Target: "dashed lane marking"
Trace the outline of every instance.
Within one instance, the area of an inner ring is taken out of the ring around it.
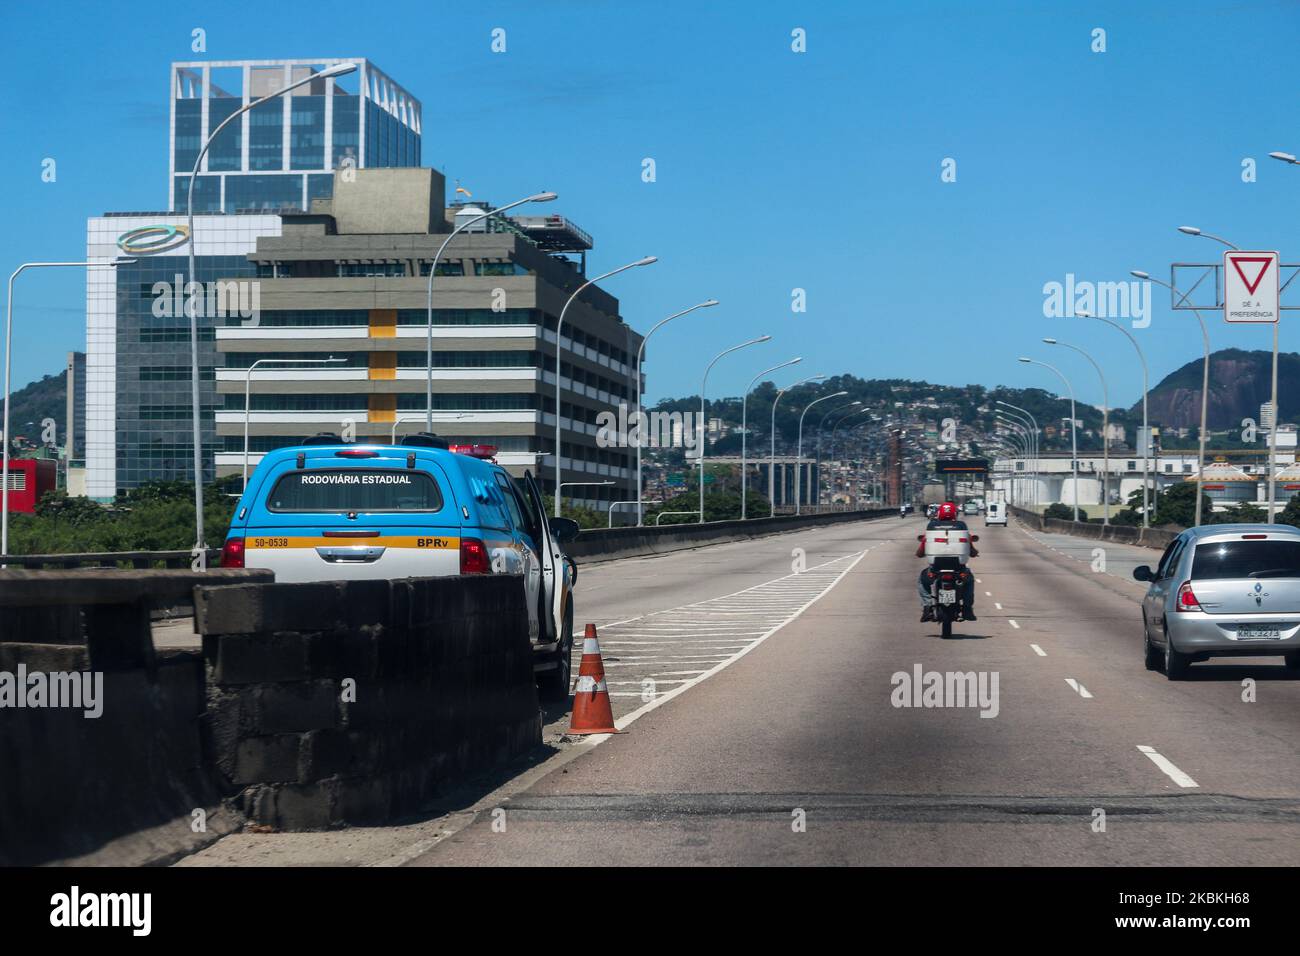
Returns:
[[[1037,644],[1031,642],[1030,646],[1038,656],[1045,657],[1047,656],[1044,650]]]
[[[1151,746],[1143,745],[1137,745],[1137,749],[1148,757],[1163,772],[1182,788],[1199,788],[1199,784]]]
[[[1083,685],[1073,678],[1065,678],[1065,682],[1084,699],[1090,699],[1094,697]]]

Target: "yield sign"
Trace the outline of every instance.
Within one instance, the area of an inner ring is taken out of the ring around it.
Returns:
[[[1223,266],[1224,282],[1224,318],[1228,323],[1277,323],[1279,313],[1279,256],[1277,252],[1230,251],[1225,253]]]

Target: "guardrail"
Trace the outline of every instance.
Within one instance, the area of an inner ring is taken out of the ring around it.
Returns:
[[[192,559],[191,551],[143,551],[18,555],[8,555],[0,560],[0,566],[30,569],[120,568],[143,569],[160,568],[181,570],[190,568]],[[207,567],[216,568],[220,555],[220,549],[209,549],[207,553]]]
[[[570,557],[584,563],[663,553],[753,538],[821,525],[879,518],[898,514],[893,508],[880,510],[842,511],[817,515],[779,515],[775,517],[652,526],[584,530],[564,549]]]
[[[1166,548],[1184,529],[1172,525],[1159,528],[1146,528],[1130,525],[1105,525],[1094,522],[1077,522],[1063,519],[1045,518],[1034,512],[1014,506],[1008,506],[1009,512],[1026,525],[1040,531],[1069,534],[1074,536],[1134,545],[1159,550]]]

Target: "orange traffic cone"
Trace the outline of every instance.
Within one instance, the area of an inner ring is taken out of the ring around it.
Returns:
[[[588,623],[585,630],[583,650],[577,682],[575,688],[571,723],[568,733],[572,735],[581,735],[619,732],[615,727],[595,625]]]

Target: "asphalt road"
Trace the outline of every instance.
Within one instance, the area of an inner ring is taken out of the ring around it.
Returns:
[[[1300,863],[1300,682],[1275,657],[1193,665],[1191,679],[1175,683],[1143,668],[1138,603],[1142,588],[1126,576],[1133,564],[1159,557],[1156,552],[971,523],[981,536],[975,623],[957,625],[956,639],[944,641],[935,626],[919,624],[914,547],[921,521],[886,519],[583,569],[578,592],[578,623],[597,622],[611,680],[626,680],[613,702],[622,733],[572,745],[406,858],[417,865],[740,864],[1125,864],[1191,865]],[[943,699],[946,706],[897,706],[917,667],[923,672],[974,673],[986,692],[982,700]],[[558,712],[547,731],[556,739],[563,724]],[[1255,700],[1247,703],[1245,679],[1253,680]]]

